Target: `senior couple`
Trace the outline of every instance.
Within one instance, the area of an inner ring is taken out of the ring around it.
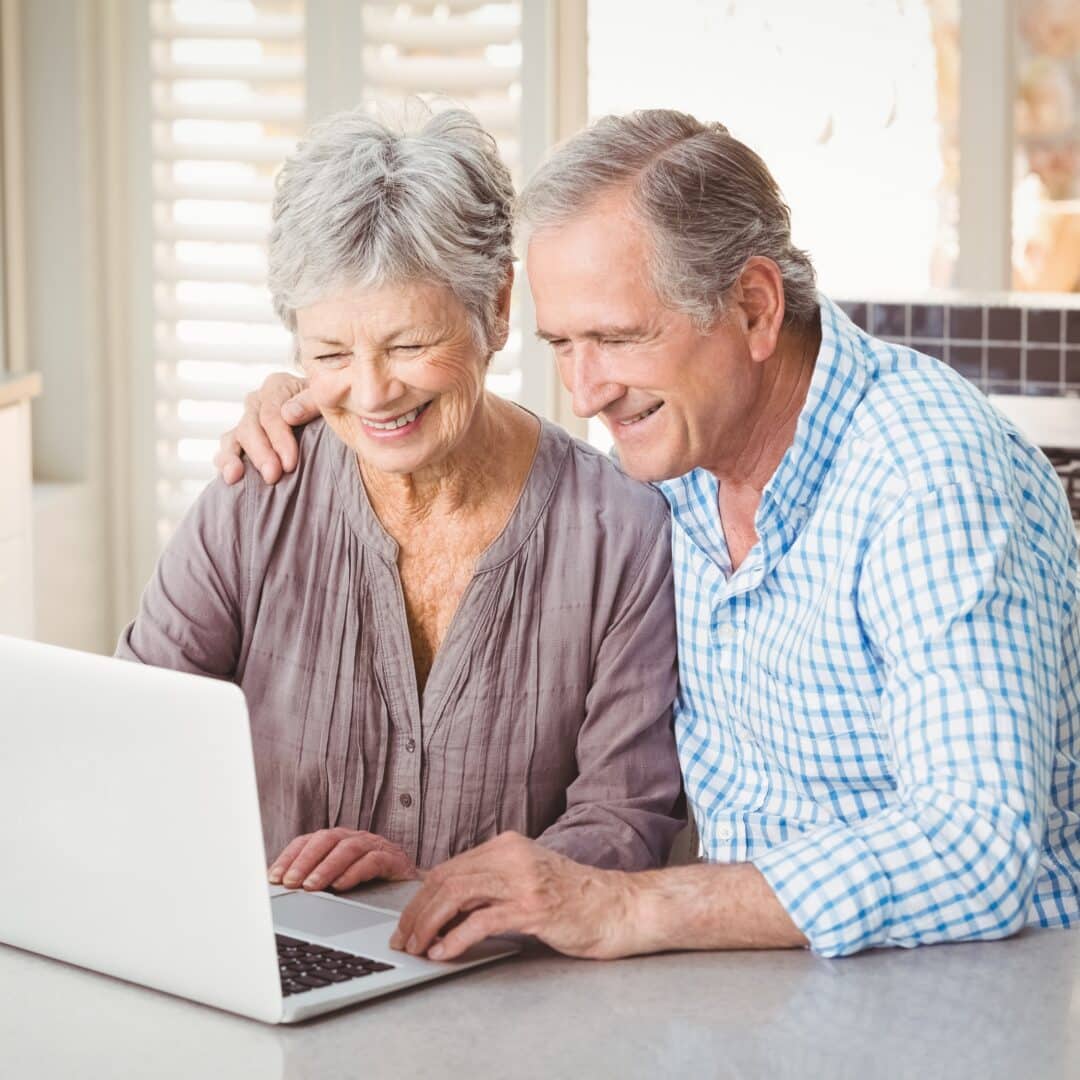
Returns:
[[[556,149],[518,201],[537,321],[580,416],[599,416],[613,435],[620,465],[484,388],[486,366],[507,340],[514,191],[492,140],[469,114],[454,109],[407,133],[351,112],[316,127],[279,174],[269,252],[271,292],[307,380],[278,375],[249,400],[244,421],[221,441],[220,471],[171,540],[117,653],[133,660],[234,680],[248,698],[271,882],[340,891],[375,878],[424,878],[394,938],[408,952],[451,959],[487,935],[521,930],[573,956],[612,957],[668,949],[808,946],[829,957],[873,947],[1007,936],[1026,925],[1069,926],[1080,920],[1080,594],[1075,535],[1059,480],[1045,459],[967,383],[936,360],[868,337],[817,291],[810,259],[791,244],[788,209],[764,162],[720,126],[662,109],[602,120]],[[705,861],[662,869],[683,819],[683,785]]]

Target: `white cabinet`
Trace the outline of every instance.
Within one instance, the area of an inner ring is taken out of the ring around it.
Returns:
[[[36,375],[0,379],[0,634],[28,637],[33,636],[33,580],[31,526],[31,498],[32,486],[30,424],[30,400],[40,390],[40,379]]]

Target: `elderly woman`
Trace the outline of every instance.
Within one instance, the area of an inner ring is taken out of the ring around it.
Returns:
[[[404,878],[503,832],[515,830],[583,863],[630,870],[663,864],[681,822],[680,779],[669,714],[676,691],[674,620],[666,507],[659,494],[623,476],[603,455],[483,388],[490,356],[505,344],[512,275],[512,184],[490,138],[468,113],[452,110],[433,117],[415,134],[396,133],[357,111],[338,115],[313,131],[279,174],[269,252],[270,282],[276,311],[295,336],[298,355],[323,418],[302,430],[297,468],[272,488],[251,471],[242,484],[211,483],[173,536],[116,653],[137,661],[232,680],[244,690],[248,705],[271,882],[344,890],[372,877]]]

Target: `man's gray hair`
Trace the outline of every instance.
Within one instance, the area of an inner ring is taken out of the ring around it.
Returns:
[[[339,113],[314,126],[278,173],[269,244],[269,285],[275,310],[289,330],[296,331],[296,309],[326,297],[339,288],[423,281],[450,287],[471,315],[479,343],[488,348],[498,331],[498,296],[513,262],[513,186],[510,173],[498,155],[495,142],[470,112],[460,108],[425,114],[421,124],[393,126],[356,109]]]
[[[649,230],[652,246],[650,270],[654,287],[667,304],[690,315],[703,330],[724,313],[726,296],[751,257],[764,256],[776,262],[783,276],[786,324],[811,324],[818,312],[814,269],[807,254],[791,244],[790,212],[775,181],[761,158],[718,123],[703,123],[676,110],[654,109],[603,118],[558,147],[527,184],[518,203],[518,217],[534,229],[562,225],[583,214],[601,195],[624,186],[629,190],[632,208]]]

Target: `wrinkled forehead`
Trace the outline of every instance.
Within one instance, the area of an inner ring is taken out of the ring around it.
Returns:
[[[653,285],[649,269],[647,239],[637,222],[632,229],[621,216],[605,218],[594,214],[571,220],[565,224],[535,230],[530,236],[526,253],[526,269],[536,311],[538,328],[543,336],[567,336],[599,332],[599,328],[640,326],[657,318],[664,306]]]
[[[296,310],[297,334],[301,340],[344,341],[360,336],[380,339],[414,330],[443,330],[468,320],[466,309],[450,288],[437,283],[417,280],[369,285],[347,285],[331,290],[324,296]]]

